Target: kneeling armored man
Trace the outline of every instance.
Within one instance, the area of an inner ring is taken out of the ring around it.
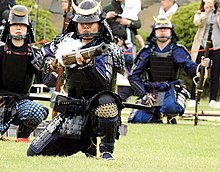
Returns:
[[[105,19],[105,16],[99,3],[93,0],[84,0],[77,6],[73,4],[74,9],[76,12],[65,33],[56,37],[53,42],[44,46],[45,54],[46,59],[55,55],[58,60],[65,68],[65,89],[67,96],[56,94],[51,99],[51,104],[54,109],[60,113],[58,116],[54,117],[47,127],[31,144],[27,152],[27,156],[40,155],[51,155],[68,156],[81,151],[87,156],[97,156],[96,146],[97,142],[97,137],[101,138],[99,149],[101,154],[101,158],[109,160],[114,159],[113,155],[115,140],[119,138],[119,126],[121,122],[120,114],[123,107],[120,97],[112,91],[114,80],[115,71],[119,70],[123,70],[124,65],[123,56],[119,47],[113,43],[113,39],[111,31]],[[65,56],[62,48],[66,47],[65,44],[73,48],[75,53],[73,56]],[[94,48],[105,44],[106,48],[102,47],[103,51],[102,53],[95,52]],[[57,54],[61,48],[61,57]],[[75,48],[81,44],[83,46]],[[90,55],[87,54],[89,50]],[[91,55],[93,57],[87,57]]]
[[[145,111],[140,110],[136,110],[132,112],[128,119],[128,122],[135,123],[159,123],[163,122],[162,119],[163,116],[167,116],[168,123],[177,124],[175,117],[184,113],[186,100],[189,98],[189,94],[182,82],[182,81],[178,79],[178,72],[180,68],[184,69],[187,75],[192,78],[196,75],[197,68],[199,68],[198,64],[194,63],[191,59],[190,55],[184,46],[177,43],[178,39],[177,35],[175,34],[173,26],[167,17],[160,15],[154,18],[155,22],[151,33],[147,40],[145,47],[142,49],[135,60],[129,80],[132,87],[136,92],[139,96],[138,103],[143,104],[149,105],[152,107]],[[202,61],[201,65],[207,67],[209,66],[209,59],[205,57]]]
[[[32,10],[28,10],[25,6],[19,5],[15,5],[10,9],[9,18],[2,35],[1,41],[5,43],[4,45],[0,46],[0,133],[3,134],[5,133],[11,124],[19,125],[17,133],[17,137],[16,141],[21,142],[30,142],[29,137],[31,133],[48,115],[48,109],[45,107],[29,99],[29,93],[34,80],[34,77],[43,70],[44,63],[42,61],[42,54],[40,50],[29,45],[34,42],[34,37],[29,20],[29,14]]]

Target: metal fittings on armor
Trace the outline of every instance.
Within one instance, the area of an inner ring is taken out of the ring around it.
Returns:
[[[3,106],[5,101],[4,100],[3,96],[0,96],[0,107]]]
[[[112,118],[118,115],[118,108],[116,104],[114,103],[108,103],[110,104],[106,104],[98,106],[95,111],[95,115],[102,118]]]

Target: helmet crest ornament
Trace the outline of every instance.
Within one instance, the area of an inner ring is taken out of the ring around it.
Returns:
[[[9,4],[9,8],[12,13],[18,16],[24,16],[30,14],[31,10],[32,12],[32,7],[26,11],[18,11],[15,9],[13,9]]]
[[[153,16],[153,18],[155,22],[155,24],[153,26],[154,29],[164,28],[168,28],[172,29],[173,27],[173,26],[170,20],[172,18],[167,17],[163,15],[158,15],[157,17]]]
[[[72,5],[72,6],[76,12],[78,14],[85,15],[89,15],[93,14],[98,10],[99,10],[101,5],[101,1],[98,3],[97,4],[94,8],[86,10],[87,9],[82,9],[75,5],[74,1]]]
[[[157,23],[164,24],[170,22],[170,20],[167,16],[167,18],[163,18],[159,19],[154,16],[153,17],[154,21]]]

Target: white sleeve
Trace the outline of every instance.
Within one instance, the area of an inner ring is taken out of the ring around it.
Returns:
[[[171,16],[175,13],[176,13],[176,12],[178,9],[178,5],[176,3],[174,4],[170,7],[171,8],[167,10],[164,14],[166,17],[170,17]]]

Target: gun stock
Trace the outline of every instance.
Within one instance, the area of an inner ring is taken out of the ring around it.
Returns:
[[[64,72],[64,68],[60,66],[58,68],[58,77],[57,78],[55,91],[60,92],[61,90],[61,88],[63,80],[62,76]],[[53,119],[56,115],[57,117],[57,111],[54,110],[56,109],[53,109],[52,113],[52,117]]]
[[[80,50],[79,51],[81,55],[82,55],[85,60],[94,58],[95,56],[100,55],[105,52],[106,52],[107,48],[107,46],[104,42],[100,44],[99,45],[87,48]],[[66,65],[70,65],[76,63],[76,51],[72,52],[62,56],[63,64]]]

